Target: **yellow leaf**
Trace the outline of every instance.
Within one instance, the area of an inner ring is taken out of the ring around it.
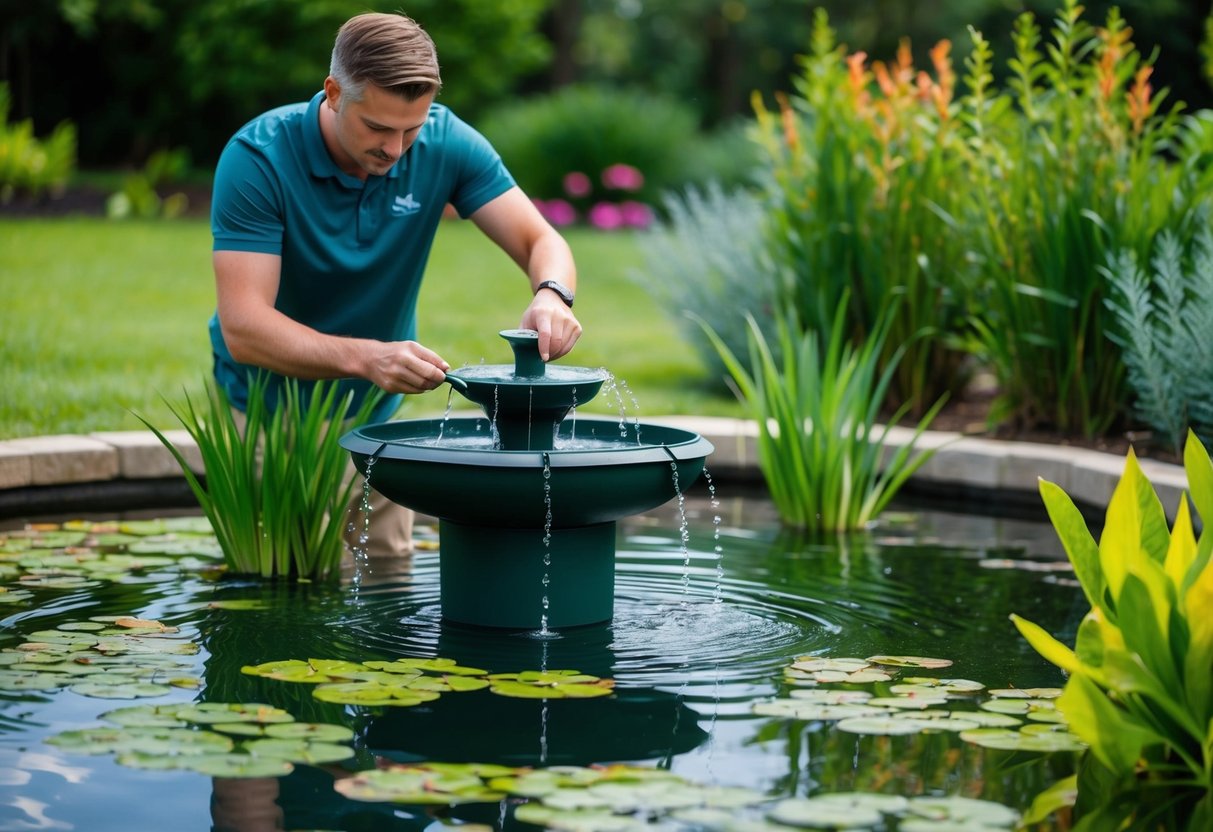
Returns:
[[[1197,546],[1188,501],[1185,496],[1181,496],[1176,518],[1164,564],[1166,574],[1178,593],[1189,568],[1196,556]]]
[[[1054,638],[1041,627],[1012,613],[1011,619],[1021,634],[1038,653],[1047,660],[1066,671],[1073,673],[1078,671],[1082,666],[1072,651],[1059,641]]]

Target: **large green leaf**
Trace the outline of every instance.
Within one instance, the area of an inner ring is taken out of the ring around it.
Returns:
[[[1076,577],[1091,606],[1103,608],[1104,578],[1100,562],[1100,548],[1090,533],[1083,517],[1069,496],[1056,484],[1042,479],[1039,483],[1039,489],[1048,514],[1074,569]]]

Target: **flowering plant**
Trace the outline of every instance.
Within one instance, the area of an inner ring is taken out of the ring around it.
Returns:
[[[624,163],[615,163],[602,170],[599,176],[599,191],[589,175],[581,171],[569,171],[562,179],[563,196],[550,199],[535,199],[534,203],[548,221],[557,226],[566,226],[584,220],[597,229],[647,228],[653,220],[653,212],[649,206],[635,198],[635,194],[643,187],[645,180],[641,171],[635,167]]]

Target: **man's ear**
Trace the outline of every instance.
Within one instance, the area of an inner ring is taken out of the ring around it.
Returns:
[[[326,96],[326,103],[334,112],[338,112],[340,104],[341,88],[337,81],[331,76],[327,76],[324,82],[323,88]]]

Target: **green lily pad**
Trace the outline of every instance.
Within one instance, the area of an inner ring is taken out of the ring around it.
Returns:
[[[971,824],[970,829],[979,826],[1001,828],[1012,827],[1018,822],[1020,815],[1016,810],[995,802],[957,796],[947,797],[916,797],[909,799],[909,813],[934,822],[947,821],[957,823],[962,822]]]
[[[806,828],[829,829],[852,829],[869,828],[882,822],[882,804],[868,798],[883,797],[879,795],[824,795],[819,797],[785,799],[778,802],[769,813],[770,819],[785,825]]]
[[[515,809],[515,818],[520,822],[533,824],[565,832],[640,832],[649,828],[648,824],[634,818],[612,814],[608,811],[563,811],[536,804],[525,804]]]
[[[191,723],[202,724],[243,722],[264,724],[291,723],[295,718],[285,710],[261,703],[233,703],[207,702],[181,708],[175,713],[177,717]]]
[[[305,739],[318,742],[348,742],[354,740],[355,732],[345,726],[325,723],[304,723],[294,722],[266,726],[264,732],[267,736],[282,739]]]
[[[187,723],[176,716],[176,712],[180,709],[180,705],[138,705],[111,710],[101,714],[99,718],[122,726],[148,728],[163,728],[186,727]]]
[[[266,738],[251,740],[244,743],[244,748],[250,755],[283,759],[295,763],[304,763],[317,765],[345,760],[354,756],[355,752],[351,747],[333,743],[317,742],[301,739]]]
[[[439,693],[431,691],[417,690],[401,686],[391,686],[371,683],[353,682],[344,683],[320,684],[313,692],[313,696],[322,701],[351,705],[407,707],[418,705],[439,698]]]
[[[940,669],[948,667],[954,664],[951,660],[936,658],[913,656],[894,656],[879,655],[866,658],[866,661],[872,664],[876,664],[899,667],[915,667],[931,669]]]
[[[95,698],[110,699],[130,699],[159,697],[171,693],[172,688],[166,685],[145,682],[115,683],[111,681],[87,681],[75,683],[68,690],[81,695]]]
[[[857,718],[884,715],[889,712],[885,709],[871,706],[864,703],[851,703],[831,704],[793,699],[777,699],[772,701],[755,703],[752,707],[753,713],[764,716],[814,721],[834,721],[849,718]]]
[[[932,730],[931,721],[922,719],[874,716],[869,717],[854,717],[841,720],[837,724],[838,729],[850,733],[869,735],[907,735]]]
[[[407,668],[414,668],[419,670],[447,675],[469,675],[480,676],[487,675],[488,671],[476,668],[459,666],[454,660],[445,658],[419,659],[414,658],[403,658],[389,664],[397,664]],[[377,669],[388,669],[384,667],[377,667],[378,663],[367,663],[368,665]]]
[[[246,754],[233,753],[220,755],[207,755],[181,761],[181,766],[208,776],[223,778],[252,778],[285,776],[294,770],[293,764],[286,760],[269,757],[257,757]]]
[[[424,767],[394,766],[389,768],[363,771],[334,783],[334,789],[347,798],[360,801],[385,802],[426,805],[454,805],[477,802],[498,802],[504,794],[487,788],[479,776],[469,773],[463,774],[428,770]]]

